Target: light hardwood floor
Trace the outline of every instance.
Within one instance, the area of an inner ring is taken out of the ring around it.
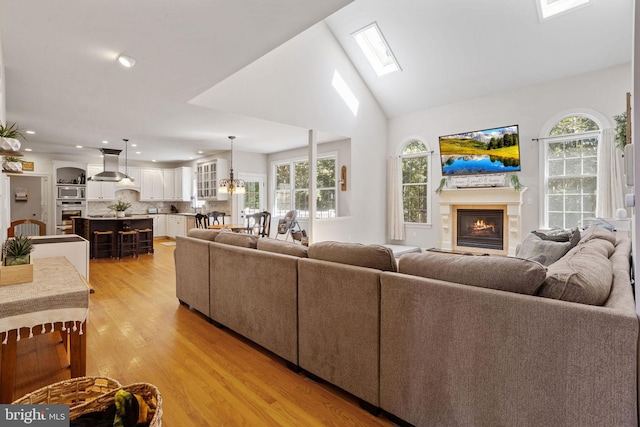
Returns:
[[[155,241],[155,253],[122,260],[91,260],[90,274],[95,293],[91,295],[87,345],[87,375],[100,375],[115,378],[123,384],[146,382],[157,385],[163,397],[163,426],[169,427],[244,426],[393,426],[392,422],[384,417],[375,417],[359,407],[355,399],[330,385],[314,382],[288,369],[282,360],[226,329],[218,329],[202,316],[179,304],[175,296],[175,277],[173,259],[174,246],[165,246]],[[18,351],[16,398],[43,386],[70,377],[61,344],[49,334],[33,339],[20,341]]]

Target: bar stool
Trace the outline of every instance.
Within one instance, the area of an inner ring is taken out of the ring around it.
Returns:
[[[129,230],[127,231],[118,231],[119,236],[118,243],[118,258],[122,259],[124,255],[131,255],[138,258],[138,235],[137,231],[133,230]]]
[[[144,229],[136,229],[135,231],[138,233],[137,240],[138,247],[137,248],[138,254],[143,253],[154,253],[153,242],[153,230],[150,228],[146,228]]]
[[[113,231],[109,230],[110,231],[93,231],[93,259],[99,258],[103,254],[108,254],[109,257],[113,258]],[[108,237],[108,239],[105,238]]]

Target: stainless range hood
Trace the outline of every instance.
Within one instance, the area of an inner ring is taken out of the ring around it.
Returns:
[[[104,165],[104,170],[90,178],[88,180],[106,182],[118,182],[127,177],[126,174],[119,172],[119,155],[122,150],[112,149],[103,149],[105,148],[99,150],[103,153]]]

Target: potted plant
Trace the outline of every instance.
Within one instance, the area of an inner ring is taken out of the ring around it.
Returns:
[[[8,124],[4,124],[0,121],[0,149],[6,151],[13,151],[17,152],[20,148],[21,144],[20,143],[19,138],[24,138],[23,134],[20,131],[16,123]]]
[[[616,123],[615,134],[614,138],[617,146],[620,150],[624,151],[625,147],[627,143],[627,113],[623,112],[622,114],[614,116],[614,119]]]
[[[24,235],[19,235],[15,237],[7,239],[3,244],[2,249],[2,262],[4,266],[13,266],[26,264],[30,264],[30,253],[35,249],[31,237]]]
[[[117,202],[108,206],[109,209],[113,209],[116,213],[116,217],[124,217],[125,215],[125,211],[129,208],[131,207],[131,203],[123,201],[124,200],[120,199]]]
[[[21,173],[23,164],[21,159],[16,156],[3,156],[2,167],[4,171],[11,172]]]

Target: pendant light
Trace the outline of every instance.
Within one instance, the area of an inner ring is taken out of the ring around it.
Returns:
[[[222,194],[245,194],[245,183],[243,180],[234,178],[233,163],[233,142],[236,137],[234,136],[229,136],[231,144],[230,175],[228,179],[221,179],[219,183],[219,187],[218,192]]]
[[[128,139],[122,139],[125,143],[125,176],[121,180],[116,183],[117,186],[135,186],[135,185],[133,181],[135,180],[129,176],[128,171]]]

